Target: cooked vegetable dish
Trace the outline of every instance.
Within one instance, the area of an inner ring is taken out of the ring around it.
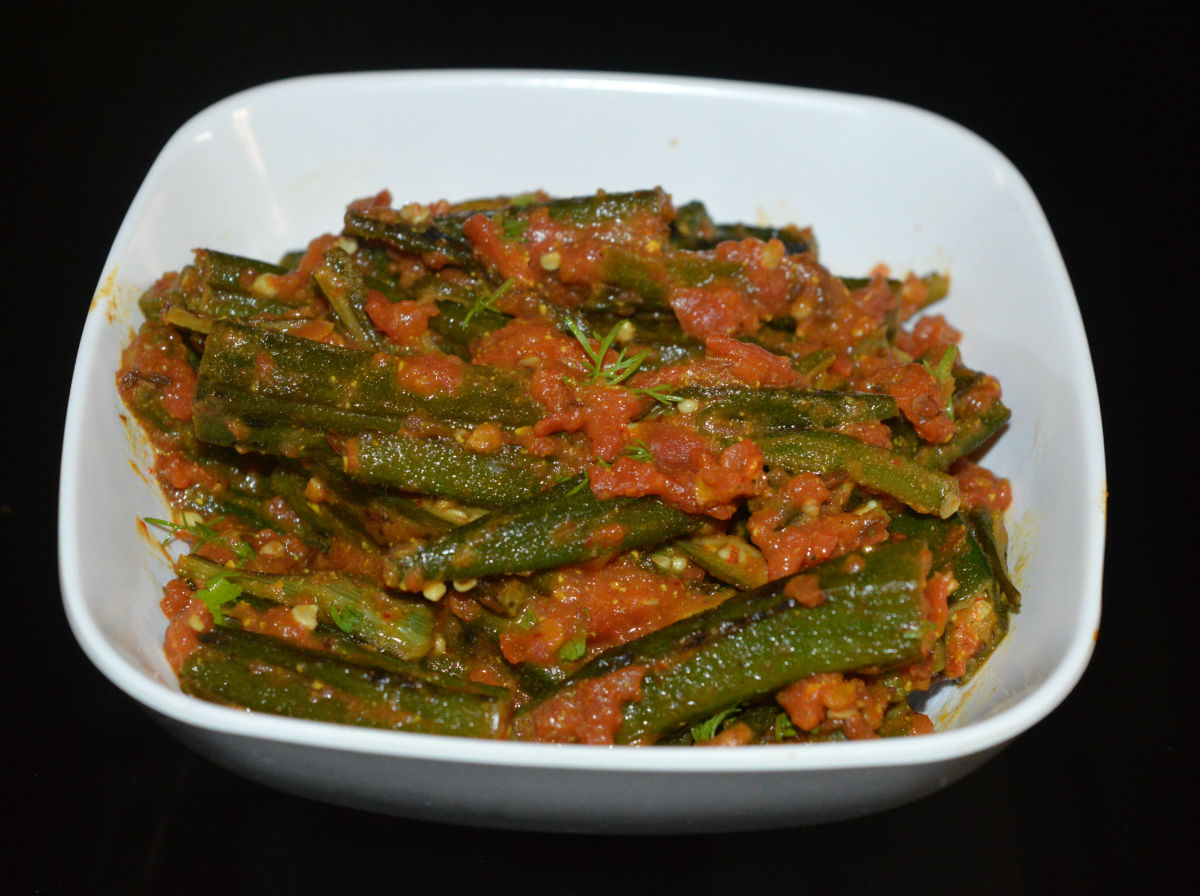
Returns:
[[[996,647],[1020,598],[1006,571],[1003,518],[1010,486],[976,462],[1009,418],[996,378],[965,366],[957,330],[927,308],[948,293],[944,274],[895,278],[882,266],[860,277],[839,277],[821,265],[811,229],[716,223],[699,201],[677,206],[662,189],[558,199],[543,193],[396,207],[388,191],[349,204],[341,227],[274,263],[200,249],[189,266],[165,275],[140,299],[145,320],[123,354],[117,389],[154,449],[153,471],[173,514],[140,521],[178,557],[163,596],[166,656],[187,694],[247,710],[396,730],[559,743],[713,745],[792,743],[928,733],[934,726],[916,707],[935,684],[967,679]]]

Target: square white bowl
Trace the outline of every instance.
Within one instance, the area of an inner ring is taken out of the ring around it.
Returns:
[[[99,669],[197,752],[265,784],[322,800],[414,817],[499,827],[611,832],[736,830],[828,821],[888,808],[930,793],[967,773],[1054,709],[1076,684],[1090,658],[1099,620],[1106,492],[1102,434],[1093,370],[1075,297],[1049,226],[1025,180],[999,152],[972,133],[931,113],[884,100],[793,88],[671,77],[528,71],[444,71],[318,76],[274,83],[232,96],[197,115],[174,135],[151,168],[113,243],[82,338],[67,413],[60,497],[60,573],[68,619],[82,647]],[[137,529],[137,516],[164,514],[163,501],[147,472],[150,451],[128,423],[114,386],[120,351],[139,321],[135,299],[160,273],[186,265],[197,246],[270,259],[340,225],[345,203],[387,187],[399,203],[543,189],[558,195],[624,190],[661,184],[678,202],[702,198],[717,219],[813,225],[825,264],[839,273],[860,273],[883,261],[896,271],[950,269],[952,296],[936,309],[964,332],[964,361],[999,377],[1014,419],[986,462],[1013,482],[1011,558],[1025,601],[1001,647],[967,687],[943,689],[932,706],[939,731],[922,738],[719,750],[524,744],[377,731],[242,712],[183,696],[161,653],[165,621],[156,604],[170,571],[166,556]],[[315,122],[320,109],[337,109],[333,127]]]

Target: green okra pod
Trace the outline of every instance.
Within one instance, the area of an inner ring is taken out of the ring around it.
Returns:
[[[360,482],[390,486],[405,491],[461,500],[483,507],[506,507],[534,497],[562,474],[556,462],[535,456],[517,445],[506,445],[487,453],[475,451],[452,438],[424,438],[375,432],[367,432],[347,440],[340,449],[346,474]]]
[[[228,581],[249,596],[291,607],[303,604],[315,604],[318,610],[318,620],[337,627],[381,652],[407,660],[419,659],[428,653],[432,644],[433,614],[428,604],[410,597],[390,594],[369,582],[347,574],[329,571],[290,575],[274,575],[227,568],[194,555],[183,555],[176,563],[176,572],[199,588],[207,587],[219,578]]]
[[[416,255],[439,255],[454,265],[469,268],[477,268],[470,243],[461,235],[461,229],[456,233],[447,233],[428,217],[417,220],[389,207],[363,210],[351,209],[345,213],[343,231],[346,235],[384,245],[399,252]]]
[[[741,223],[714,223],[703,202],[693,200],[678,207],[675,218],[672,223],[672,245],[685,249],[696,250],[708,249],[726,241],[753,238],[763,240],[778,239],[783,243],[787,254],[815,251],[816,247],[811,232],[792,225],[778,228],[767,226],[754,226]]]
[[[950,475],[929,469],[921,464],[897,453],[861,442],[849,436],[833,432],[815,430],[761,438],[757,441],[768,464],[782,468],[790,472],[843,473],[862,486],[890,495],[915,510],[944,518],[954,513],[960,505],[957,481]]]
[[[898,415],[897,404],[891,396],[872,393],[860,393],[790,388],[682,387],[673,390],[673,394],[699,402],[701,407],[697,414],[697,422],[702,429],[711,432],[728,432],[746,436],[785,432],[792,430],[833,428],[847,423],[881,421]]]
[[[832,561],[809,573],[818,579],[824,600],[814,608],[782,600],[771,609],[763,608],[713,630],[713,638],[682,653],[677,662],[653,667],[643,680],[640,700],[627,706],[615,740],[621,743],[647,742],[666,732],[707,717],[720,710],[770,693],[789,683],[815,673],[897,665],[918,659],[927,625],[922,612],[922,594],[928,569],[928,555],[922,542],[912,541],[887,544],[863,555]]]
[[[209,442],[277,453],[302,453],[320,440],[314,434],[339,433],[346,435],[371,430],[398,432],[415,415],[451,425],[472,426],[489,421],[504,426],[532,425],[545,411],[530,394],[520,374],[479,365],[460,364],[453,371],[457,379],[450,387],[421,392],[401,383],[403,365],[415,362],[383,353],[342,348],[230,322],[221,322],[209,333],[199,371],[193,417],[198,437]],[[293,433],[295,444],[288,445],[288,435]]]
[[[931,559],[925,542],[911,539],[886,543],[871,550],[830,561],[802,575],[815,579],[822,602],[812,607],[789,595],[785,579],[756,590],[734,594],[717,606],[599,655],[546,699],[562,698],[574,684],[633,665],[645,667],[640,699],[625,705],[617,743],[648,743],[721,710],[765,696],[794,681],[816,673],[900,665],[919,659],[928,626],[923,611],[922,596]],[[519,736],[523,726],[519,717],[514,727]]]
[[[335,246],[326,252],[323,263],[313,271],[313,279],[329,302],[346,332],[351,337],[353,348],[383,350],[391,348],[365,311],[369,289],[362,275],[357,269],[352,258],[340,247]]]
[[[406,675],[394,670],[354,663],[296,647],[275,639],[235,629],[218,627],[200,636],[200,646],[185,659],[178,675],[185,693],[227,705],[298,718],[424,733],[489,738],[502,737],[507,729],[511,702],[507,691],[441,676],[432,680],[428,673]]]
[[[160,295],[154,307],[142,306],[145,312],[193,330],[206,332],[217,319],[290,319],[316,316],[317,310],[308,295],[282,299],[260,279],[264,275],[283,275],[288,269],[275,264],[209,249],[196,250],[194,263],[182,270],[175,286]]]
[[[640,548],[647,548],[707,528],[706,520],[680,511],[655,498],[616,498],[601,500],[594,496],[581,476],[514,507],[494,512],[428,542],[391,553],[390,585],[416,590],[427,583],[456,579],[471,579],[494,574],[530,572]]]

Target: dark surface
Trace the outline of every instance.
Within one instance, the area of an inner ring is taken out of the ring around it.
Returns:
[[[752,890],[1048,892],[1115,886],[1162,893],[1188,890],[1195,825],[1194,576],[1184,577],[1182,509],[1194,504],[1191,481],[1164,480],[1161,470],[1189,469],[1195,450],[1169,447],[1183,419],[1172,383],[1187,382],[1182,336],[1192,328],[1194,242],[1196,101],[1180,79],[1195,48],[1181,21],[1132,20],[1053,24],[1015,12],[922,22],[846,16],[836,20],[747,6],[745,23],[703,22],[708,32],[605,12],[587,37],[556,26],[564,11],[506,7],[486,20],[425,6],[413,21],[331,5],[318,14],[222,16],[210,7],[171,24],[107,8],[61,15],[43,4],[6,21],[6,294],[3,348],[6,421],[0,523],[9,566],[5,663],[8,756],[4,803],[18,830],[5,839],[6,892],[47,893],[438,892],[748,892]],[[164,142],[191,115],[232,92],[276,78],[324,71],[431,67],[557,67],[715,76],[867,93],[923,106],[959,122],[997,146],[1025,174],[1054,228],[1080,303],[1096,363],[1106,431],[1110,493],[1104,619],[1093,662],[1080,684],[1056,712],[973,775],[920,802],[865,819],[765,834],[655,838],[531,835],[426,825],[323,805],[268,790],[214,766],[168,736],[88,662],[67,629],[56,580],[55,499],[62,421],[77,339],[108,248],[135,189]],[[1164,422],[1171,430],[1150,440],[1137,428]]]

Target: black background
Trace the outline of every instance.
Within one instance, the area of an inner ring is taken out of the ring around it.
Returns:
[[[1198,49],[1186,26],[1143,5],[1114,17],[1049,18],[1049,10],[961,8],[922,19],[855,8],[830,15],[789,5],[650,12],[605,6],[500,6],[486,13],[444,5],[219,10],[212,6],[133,13],[107,7],[76,9],[36,3],[6,15],[5,80],[6,206],[2,328],[4,419],[0,528],[6,550],[4,675],[5,813],[17,830],[3,839],[5,890],[24,893],[436,892],[788,892],[793,890],[1005,893],[1092,890],[1185,891],[1194,881],[1195,809],[1194,576],[1187,576],[1187,507],[1195,504],[1194,450],[1183,425],[1195,412],[1181,399],[1194,356],[1183,342],[1194,330],[1197,100],[1186,78]],[[520,834],[425,824],[333,807],[274,792],[216,767],[173,740],[89,664],[67,629],[56,578],[55,507],[62,422],[76,345],[108,248],[141,179],[166,140],[189,116],[237,90],[286,76],[336,71],[440,67],[564,68],[696,75],[825,88],[881,96],[928,108],[963,124],[999,148],[1027,177],[1056,234],[1079,300],[1096,366],[1105,425],[1110,499],[1103,623],[1094,658],[1080,685],[1052,715],[971,776],[918,803],[859,820],[758,834],[645,838]]]

